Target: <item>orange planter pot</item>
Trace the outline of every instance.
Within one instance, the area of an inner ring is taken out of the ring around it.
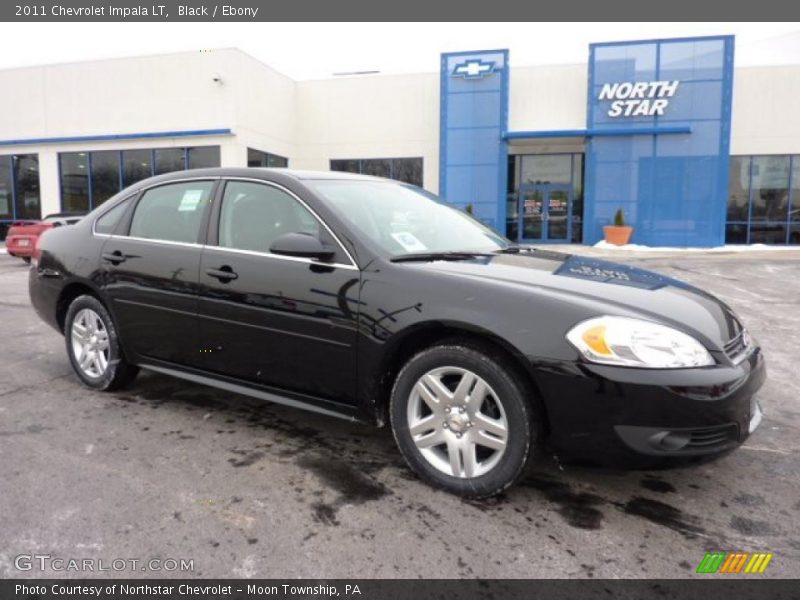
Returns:
[[[624,245],[629,243],[633,230],[633,228],[629,226],[604,226],[603,229],[606,242],[615,245]]]

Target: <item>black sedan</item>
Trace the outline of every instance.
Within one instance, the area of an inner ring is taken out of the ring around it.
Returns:
[[[694,457],[725,452],[744,441],[762,418],[755,395],[766,377],[763,354],[730,308],[712,295],[676,280],[627,266],[518,246],[418,188],[386,180],[346,174],[259,169],[211,169],[169,174],[143,181],[115,196],[74,226],[46,232],[30,274],[30,295],[39,316],[65,335],[67,354],[80,381],[93,389],[110,390],[129,384],[141,367],[234,392],[336,416],[390,425],[407,464],[430,483],[463,496],[486,497],[509,487],[545,446],[565,456],[608,462],[630,458]]]

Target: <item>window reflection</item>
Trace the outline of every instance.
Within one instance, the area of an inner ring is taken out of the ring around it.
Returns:
[[[152,150],[127,150],[122,152],[123,174],[123,180],[125,188],[153,175],[152,168]]]
[[[183,170],[186,168],[185,157],[186,149],[182,148],[166,148],[155,150],[155,174],[158,175]]]
[[[9,220],[13,219],[13,197],[11,169],[12,156],[0,156],[0,220]]]
[[[188,149],[188,169],[211,168],[220,166],[220,150],[219,146],[207,146],[205,147],[196,147]]]
[[[15,199],[15,219],[32,219],[37,220],[41,218],[40,209],[40,195],[39,164],[38,155],[34,154],[16,155],[13,158],[15,189],[14,193]]]
[[[288,167],[288,159],[285,157],[251,148],[248,148],[248,167],[258,167],[281,168]]]
[[[95,151],[91,152],[67,152],[59,154],[61,194],[61,209],[66,212],[88,212],[120,191],[121,187],[126,187],[152,176],[187,169],[187,159],[191,168],[218,167],[220,162],[220,146]],[[28,204],[32,206],[32,199],[38,192],[38,165],[36,165],[37,181],[35,190],[26,178],[21,180],[27,189]],[[3,209],[2,196],[2,163],[0,163],[0,209]],[[27,160],[26,172],[31,172],[32,161]]]
[[[509,157],[508,189],[506,219],[506,236],[513,240],[520,240],[520,233],[525,240],[526,230],[530,233],[533,226],[529,223],[520,227],[520,186],[527,186],[529,190],[541,185],[540,192],[547,186],[555,185],[569,188],[571,207],[569,214],[570,224],[564,218],[565,214],[551,215],[558,218],[562,232],[556,239],[566,241],[563,236],[563,227],[572,232],[568,241],[581,244],[582,236],[584,156],[580,153],[562,153],[557,154],[518,155]]]
[[[357,173],[392,179],[421,187],[423,186],[423,158],[418,157],[402,158],[356,159],[335,159],[330,161],[330,170],[335,171]]]
[[[788,156],[758,156],[753,158],[752,171],[752,197],[751,221],[785,221],[788,213],[790,160]]]
[[[63,153],[59,154],[60,164],[61,190],[62,198],[62,211],[86,213],[90,209],[89,194],[89,184],[88,153],[81,152]]]
[[[91,152],[91,182],[93,195],[94,207],[101,204],[120,190],[119,163],[119,153],[114,151]]]
[[[769,244],[800,244],[800,233],[792,223],[800,222],[800,155],[763,155],[759,156],[731,156],[729,179],[729,193],[725,241],[730,244],[760,243]]]

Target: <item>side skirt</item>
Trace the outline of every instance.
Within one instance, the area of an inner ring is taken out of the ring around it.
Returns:
[[[232,378],[216,375],[212,376],[202,371],[182,367],[178,368],[169,363],[143,361],[137,365],[143,368],[200,384],[266,401],[284,405],[355,422],[366,422],[360,416],[357,407],[315,397],[302,395],[264,387],[251,385]]]

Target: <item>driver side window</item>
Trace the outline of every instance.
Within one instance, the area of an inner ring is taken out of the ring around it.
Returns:
[[[287,233],[306,233],[320,239],[320,222],[301,203],[284,191],[269,185],[239,181],[229,181],[226,185],[222,202],[219,226],[219,246],[236,249],[268,253],[271,245],[276,238]]]

